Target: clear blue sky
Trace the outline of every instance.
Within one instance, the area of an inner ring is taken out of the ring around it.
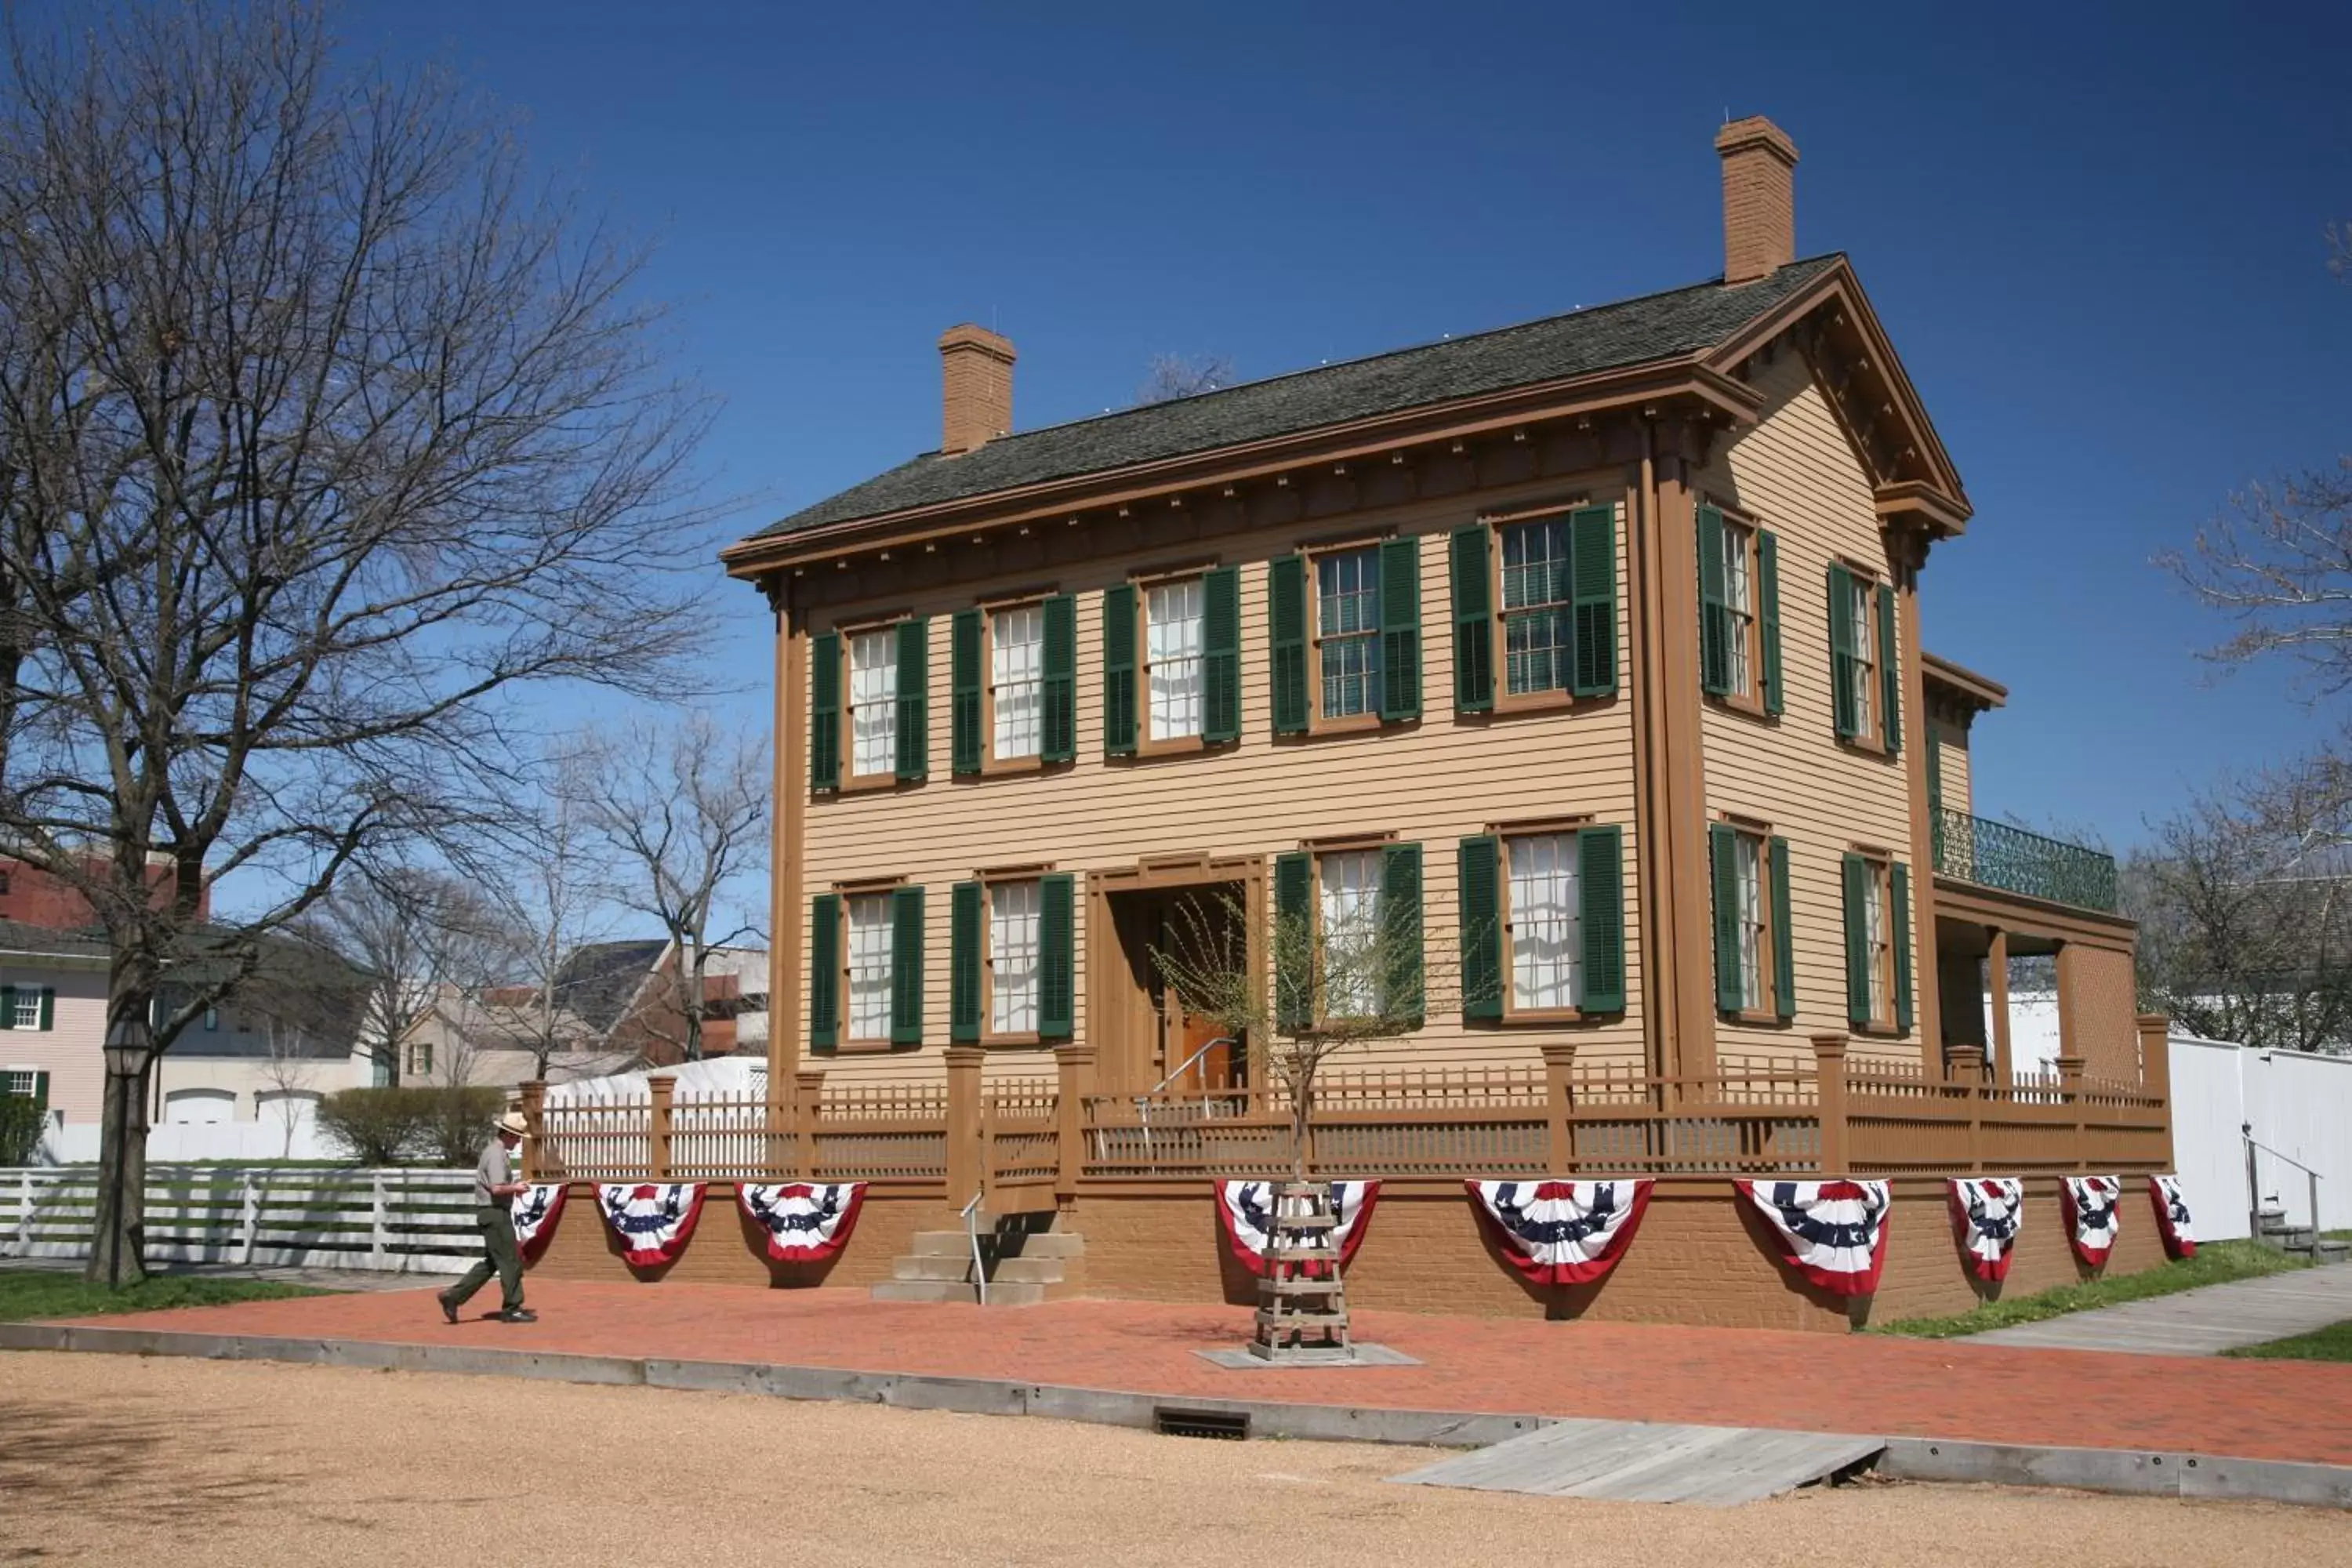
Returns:
[[[2121,845],[2224,764],[2283,758],[2336,722],[2295,702],[2283,672],[2218,677],[2193,656],[2224,629],[2147,563],[2251,480],[2352,451],[2352,292],[2324,271],[2323,226],[2352,216],[2352,6],[2105,10],[2047,6],[2004,27],[1971,15],[1932,25],[1864,6],[1835,18],[1741,5],[1688,13],[1465,5],[866,7],[361,0],[341,19],[348,42],[402,60],[439,55],[528,114],[533,153],[659,247],[650,285],[677,305],[684,367],[727,401],[710,456],[720,489],[750,495],[739,533],[937,443],[937,333],[964,319],[994,325],[1018,343],[1016,423],[1029,428],[1126,405],[1154,353],[1223,353],[1252,378],[1703,279],[1721,267],[1714,130],[1728,112],[1771,114],[1797,141],[1799,251],[1848,250],[1965,478],[1977,514],[1965,541],[1937,550],[1926,580],[1927,646],[2009,683],[2013,702],[1978,728],[1979,809],[2092,824]],[[763,612],[749,588],[729,589],[730,667],[764,685]]]

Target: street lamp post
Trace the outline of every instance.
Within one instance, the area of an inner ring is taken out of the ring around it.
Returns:
[[[143,1182],[148,1121],[146,1098],[140,1086],[154,1053],[152,1030],[145,1017],[134,1015],[119,1018],[110,1025],[102,1047],[109,1081],[106,1103],[113,1120],[111,1147],[111,1203],[100,1203],[95,1244],[100,1250],[108,1287],[121,1287],[126,1239],[136,1248],[143,1230]]]

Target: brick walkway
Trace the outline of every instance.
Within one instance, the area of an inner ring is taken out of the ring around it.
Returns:
[[[1082,1300],[1017,1309],[879,1303],[850,1291],[778,1292],[732,1287],[532,1281],[530,1297],[544,1320],[536,1325],[443,1324],[429,1293],[385,1292],[237,1304],[104,1319],[107,1326],[783,1364],[1012,1380],[1177,1396],[1271,1399],[1339,1405],[1581,1416],[2074,1447],[2168,1448],[2241,1457],[2352,1464],[2352,1365],[2200,1360],[1755,1331],[1357,1313],[1358,1334],[1419,1358],[1418,1367],[1223,1372],[1193,1352],[1238,1343],[1249,1332],[1247,1309]]]

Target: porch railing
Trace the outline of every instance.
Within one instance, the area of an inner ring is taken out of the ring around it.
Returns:
[[[1586,1174],[1933,1173],[2163,1171],[2170,1161],[2168,1047],[2162,1020],[2142,1020],[2140,1084],[2101,1083],[2067,1058],[2064,1073],[1995,1083],[1973,1068],[1938,1077],[1913,1061],[1848,1056],[1845,1036],[1817,1036],[1805,1057],[1726,1057],[1708,1076],[1661,1077],[1633,1062],[1578,1062],[1572,1043],[1547,1043],[1539,1067],[1326,1070],[1317,1082],[1307,1157],[1315,1173],[1412,1180]],[[663,1080],[638,1104],[547,1106],[538,1085],[525,1086],[526,1167],[535,1177],[590,1180],[864,1180],[985,1195],[992,1214],[1051,1209],[1089,1184],[1183,1183],[1278,1173],[1291,1165],[1291,1103],[1278,1086],[1134,1095],[1097,1089],[1090,1047],[1058,1050],[1055,1075],[983,1080],[977,1049],[951,1047],[944,1085],[829,1084],[822,1069],[797,1074],[790,1099],[673,1101]]]
[[[1945,807],[1935,812],[1934,844],[1936,868],[1939,873],[1980,885],[2077,908],[2113,913],[2117,908],[2116,867],[2112,855]]]

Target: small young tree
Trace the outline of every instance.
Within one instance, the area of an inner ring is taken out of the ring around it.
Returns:
[[[268,1014],[260,1019],[264,1053],[260,1075],[272,1095],[272,1110],[282,1131],[280,1159],[289,1159],[295,1133],[314,1097],[313,1086],[320,1065],[317,1043],[295,1022]]]

